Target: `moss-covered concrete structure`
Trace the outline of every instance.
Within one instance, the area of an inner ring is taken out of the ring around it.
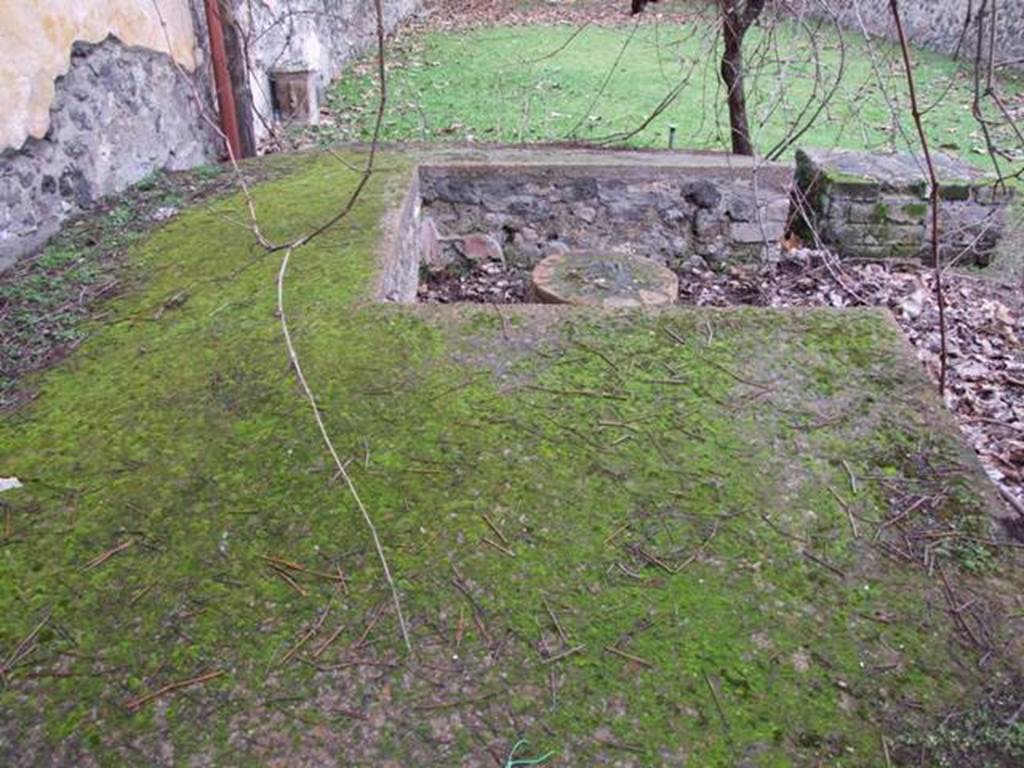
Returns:
[[[1020,656],[1018,551],[995,519],[989,486],[893,324],[880,311],[636,310],[395,304],[379,302],[381,265],[396,249],[395,229],[416,165],[438,157],[389,150],[352,215],[293,254],[284,294],[294,341],[330,432],[382,536],[410,626],[414,653],[405,652],[368,533],[325,453],[282,346],[274,292],[279,256],[254,247],[238,196],[188,210],[133,249],[128,289],[70,358],[34,381],[39,397],[0,424],[0,468],[25,486],[3,494],[4,535],[0,543],[0,762],[9,765],[501,765],[521,737],[531,758],[552,750],[547,765],[876,766],[956,753],[969,737],[983,754],[1010,761],[1022,743],[989,703],[1015,683]],[[359,177],[332,155],[280,159],[284,175],[254,188],[256,208],[268,237],[293,238],[333,215]],[[974,712],[978,728],[950,716]]]

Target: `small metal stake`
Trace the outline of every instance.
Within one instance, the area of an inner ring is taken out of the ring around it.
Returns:
[[[668,149],[674,149],[674,145],[677,126],[671,123],[669,126]]]

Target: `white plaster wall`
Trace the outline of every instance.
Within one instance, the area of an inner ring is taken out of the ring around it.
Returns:
[[[174,61],[190,71],[196,68],[196,39],[188,0],[0,0],[0,148],[19,148],[29,137],[42,138],[50,126],[50,110],[55,94],[54,80],[68,71],[72,44],[76,41],[99,43],[112,34],[128,47],[139,47],[170,54]]]
[[[269,74],[275,70],[312,70],[316,72],[319,86],[324,87],[338,76],[349,62],[374,47],[376,40],[376,17],[373,0],[234,0],[236,18],[249,42],[250,89],[254,111],[254,130],[258,140],[267,136],[265,123],[273,122]],[[383,0],[385,28],[390,31],[420,6],[422,0]]]

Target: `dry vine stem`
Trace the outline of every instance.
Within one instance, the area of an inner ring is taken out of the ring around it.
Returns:
[[[321,437],[337,468],[337,475],[343,479],[370,533],[388,585],[391,592],[402,637],[407,650],[411,652],[412,648],[397,589],[375,525],[333,443],[324,423],[315,397],[304,375],[291,337],[284,305],[284,285],[288,265],[292,252],[324,232],[342,219],[351,211],[372,174],[387,98],[385,61],[384,56],[385,36],[382,5],[382,0],[374,0],[377,31],[378,53],[379,101],[373,137],[365,169],[361,178],[345,206],[334,216],[311,232],[302,236],[285,247],[277,279],[277,306],[281,327],[289,358],[301,387],[309,403]]]
[[[412,648],[398,593],[376,527],[338,453],[322,419],[316,399],[304,375],[291,337],[284,306],[284,285],[289,259],[294,249],[288,246],[282,259],[277,281],[277,305],[282,331],[290,360],[300,385],[310,406],[322,439],[337,468],[337,473],[344,481],[357,506],[372,537],[374,545],[381,563],[385,578],[391,591],[402,636],[407,649],[411,652]]]
[[[387,86],[385,60],[385,35],[382,0],[374,0],[376,23],[379,100],[373,135],[366,164],[359,181],[343,207],[335,214],[309,232],[283,244],[273,244],[262,235],[256,213],[255,204],[240,168],[219,126],[202,108],[203,102],[187,75],[179,70],[193,88],[193,95],[202,113],[228,147],[228,155],[245,200],[250,220],[250,230],[262,248],[268,253],[284,251],[277,279],[277,309],[288,355],[302,390],[311,407],[321,437],[337,468],[337,475],[343,479],[370,533],[388,585],[391,592],[404,644],[411,653],[412,648],[397,589],[375,525],[340,457],[321,417],[316,399],[303,373],[291,336],[284,308],[284,282],[290,257],[295,250],[331,228],[347,216],[356,204],[373,172],[387,100]],[[152,0],[166,38],[167,34],[166,26],[157,0]]]
[[[947,335],[944,291],[943,287],[939,243],[939,183],[932,158],[917,99],[911,59],[907,40],[903,26],[897,0],[890,0],[890,7],[893,15],[901,50],[907,81],[912,116],[920,141],[929,176],[931,217],[932,228],[930,242],[934,270],[935,290],[938,313],[940,340],[939,394],[945,396],[947,372]]]

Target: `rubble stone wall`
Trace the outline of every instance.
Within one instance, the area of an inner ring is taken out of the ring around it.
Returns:
[[[426,263],[445,257],[445,247],[462,248],[460,236],[483,236],[501,250],[505,259],[526,270],[553,252],[572,250],[617,251],[640,254],[672,267],[694,259],[714,267],[730,259],[758,258],[766,244],[776,244],[784,232],[789,211],[788,170],[779,166],[765,169],[759,190],[749,171],[715,175],[682,173],[676,169],[580,166],[524,167],[424,167],[420,174],[423,225],[436,228],[440,252],[424,254]]]
[[[0,271],[43,245],[69,215],[91,208],[100,198],[119,191],[158,170],[180,170],[220,159],[223,146],[209,120],[216,120],[203,0],[80,0],[70,4],[61,0],[20,0],[4,12],[0,32],[0,98],[6,109],[0,115]],[[272,121],[268,73],[275,68],[315,70],[321,86],[375,43],[374,0],[280,0],[253,2],[239,0],[224,10],[225,24],[235,24],[244,32],[254,108],[252,120],[257,137],[266,133],[265,122]],[[418,0],[382,0],[389,31],[420,5]]]
[[[927,172],[921,158],[905,153],[881,155],[845,150],[820,151],[804,150],[797,152],[797,196],[806,210],[807,230],[845,256],[869,258],[927,258],[931,252],[932,220]],[[986,264],[991,260],[1004,227],[1005,208],[1012,194],[992,177],[950,156],[937,154],[933,158],[939,180],[939,255],[944,259]]]
[[[983,49],[987,55],[990,38],[988,32],[992,25],[992,0],[900,0],[901,16],[908,39],[915,45],[948,55],[959,53],[968,60],[972,60],[977,49],[979,9],[985,4],[987,17],[984,22]],[[787,6],[792,12],[808,14],[822,18],[836,17],[841,24],[856,32],[866,31],[871,35],[897,39],[889,0],[800,0]],[[999,0],[995,5],[994,61],[1024,72],[1024,3],[1019,0]]]
[[[166,54],[139,47],[128,47],[112,36],[97,44],[79,42],[72,45],[68,72],[57,79],[46,132],[40,138],[30,137],[17,147],[9,147],[0,153],[0,271],[45,242],[67,216],[90,207],[100,198],[122,189],[159,169],[176,170],[189,168],[216,158],[217,138],[202,118],[200,108],[185,78],[193,78]]]

